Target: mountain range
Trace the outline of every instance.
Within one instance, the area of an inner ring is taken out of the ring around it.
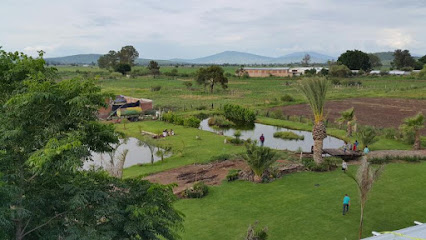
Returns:
[[[299,63],[306,54],[311,55],[311,63],[325,63],[330,60],[335,60],[337,58],[314,52],[297,52],[282,56],[277,58],[258,55],[243,52],[231,51],[227,51],[204,57],[192,59],[182,59],[176,58],[168,60],[154,60],[163,65],[168,64],[176,64],[180,63],[185,64],[253,64],[278,64]],[[52,58],[45,58],[46,62],[50,64],[66,65],[75,64],[90,64],[95,63],[96,65],[98,58],[103,54],[81,54],[69,56]],[[147,65],[151,59],[146,59],[140,58],[136,60],[136,64]]]

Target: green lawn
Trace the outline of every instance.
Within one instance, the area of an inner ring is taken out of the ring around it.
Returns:
[[[243,238],[249,224],[259,219],[261,226],[267,226],[269,230],[270,240],[293,239],[357,239],[357,235],[359,220],[359,200],[354,182],[337,169],[336,171],[324,173],[305,172],[288,175],[274,182],[266,184],[258,184],[240,181],[234,182],[225,182],[220,186],[210,187],[209,195],[202,199],[179,200],[176,204],[176,208],[185,214],[185,231],[182,235],[183,239],[188,240],[194,239],[215,240],[219,239],[238,240]],[[371,236],[371,231],[382,231],[395,230],[413,225],[414,220],[426,222],[425,186],[426,178],[426,162],[406,164],[389,164],[379,181],[373,187],[366,209],[364,236]],[[345,193],[349,194],[351,201],[350,211],[348,215],[342,217],[342,200]],[[355,171],[354,167],[349,166],[351,170]],[[315,184],[321,185],[316,188]]]

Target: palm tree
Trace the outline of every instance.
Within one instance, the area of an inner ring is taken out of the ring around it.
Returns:
[[[310,78],[302,81],[300,85],[299,84],[299,89],[305,97],[309,104],[313,113],[314,117],[314,124],[312,133],[314,141],[314,149],[313,157],[316,164],[321,164],[323,161],[322,155],[323,149],[323,140],[327,137],[326,128],[324,122],[324,107],[328,88],[328,84],[327,79],[323,78]]]
[[[157,150],[155,154],[156,156],[161,158],[161,162],[162,161],[164,160],[164,156],[169,155],[167,154],[171,153],[172,149],[170,146],[163,146],[161,149],[158,145]]]
[[[275,152],[272,151],[272,149],[265,147],[261,147],[257,146],[257,141],[252,142],[246,143],[246,152],[243,156],[243,157],[255,175],[254,179],[256,182],[260,182],[263,174],[275,161]]]
[[[144,136],[143,138],[138,141],[138,145],[147,147],[150,151],[151,157],[151,164],[155,163],[154,162],[154,154],[155,148],[157,144],[155,141],[155,140],[148,136]]]
[[[377,133],[375,129],[373,127],[367,126],[365,127],[360,128],[356,135],[358,135],[357,136],[364,147],[371,145],[379,140],[377,138]]]
[[[361,239],[363,227],[363,222],[365,205],[368,199],[368,194],[372,187],[374,182],[377,181],[384,168],[384,165],[380,165],[379,167],[375,169],[371,167],[365,155],[362,160],[362,164],[358,169],[356,177],[349,172],[347,172],[348,176],[356,182],[359,192],[360,198],[361,210],[359,230],[359,239]]]
[[[337,121],[343,124],[345,121],[347,124],[347,136],[352,136],[352,123],[354,120],[354,109],[353,107],[351,108],[346,110],[342,112],[341,111],[341,116]]]
[[[424,116],[422,113],[418,113],[416,116],[404,119],[404,123],[403,123],[400,128],[405,133],[414,132],[415,136],[414,147],[413,145],[414,150],[419,150],[421,149],[420,130],[424,128],[425,121]]]

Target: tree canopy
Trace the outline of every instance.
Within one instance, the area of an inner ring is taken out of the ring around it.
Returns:
[[[98,66],[101,68],[106,68],[106,69],[110,68],[116,70],[118,64],[126,64],[130,66],[134,66],[134,61],[139,57],[139,53],[138,52],[134,47],[129,45],[130,46],[125,46],[121,48],[121,50],[117,52],[113,50],[111,50],[106,54],[102,56],[98,59]]]
[[[395,50],[393,55],[394,57],[394,59],[391,64],[392,64],[393,67],[397,69],[408,68],[414,68],[415,66],[415,60],[411,55],[409,51],[410,50],[404,50],[398,49],[396,50]]]
[[[373,68],[377,67],[381,67],[382,65],[381,60],[377,55],[370,53],[368,55],[371,67]]]
[[[205,68],[201,68],[197,71],[196,76],[196,80],[198,84],[203,85],[206,87],[209,86],[211,94],[212,92],[213,94],[215,84],[221,84],[222,88],[225,89],[228,87],[228,80],[224,75],[224,71],[221,66],[213,65],[212,66]]]
[[[98,123],[96,116],[98,109],[105,105],[105,100],[108,94],[103,93],[93,80],[74,79],[55,81],[55,69],[45,67],[44,61],[41,56],[35,59],[22,54],[0,51],[0,89],[5,93],[0,96],[1,105],[0,110],[0,192],[0,237],[7,239],[63,239],[71,237],[75,239],[161,239],[178,239],[176,229],[181,228],[182,215],[174,209],[172,204],[175,199],[170,187],[157,185],[137,179],[122,180],[109,176],[105,171],[90,171],[82,170],[83,162],[90,157],[92,151],[99,152],[107,152],[112,150],[111,145],[118,142],[118,136],[112,125]]]
[[[132,46],[128,45],[121,48],[121,49],[118,53],[118,55],[120,63],[125,64],[132,66],[134,65],[134,61],[139,57],[139,54],[137,50]]]
[[[341,54],[339,58],[338,57],[338,62],[342,64],[347,66],[349,69],[354,70],[361,70],[361,69],[365,71],[372,69],[371,68],[370,58],[368,54],[358,50],[347,50],[345,53]]]
[[[155,79],[155,76],[160,74],[160,67],[158,63],[159,62],[157,62],[153,60],[152,59],[149,63],[147,68],[148,68],[151,73],[154,77]]]

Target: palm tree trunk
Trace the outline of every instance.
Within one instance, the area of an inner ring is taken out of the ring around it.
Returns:
[[[363,225],[363,218],[364,208],[364,204],[361,203],[361,213],[360,218],[359,233],[359,238],[360,240],[362,239]]]
[[[414,150],[420,150],[421,148],[420,132],[421,131],[416,131],[415,135]]]
[[[347,134],[349,137],[352,136],[352,126],[351,121],[348,121],[347,124]]]
[[[317,165],[322,163],[323,161],[322,153],[323,151],[323,139],[316,139],[318,140],[314,140],[314,149],[313,158],[315,162]]]

